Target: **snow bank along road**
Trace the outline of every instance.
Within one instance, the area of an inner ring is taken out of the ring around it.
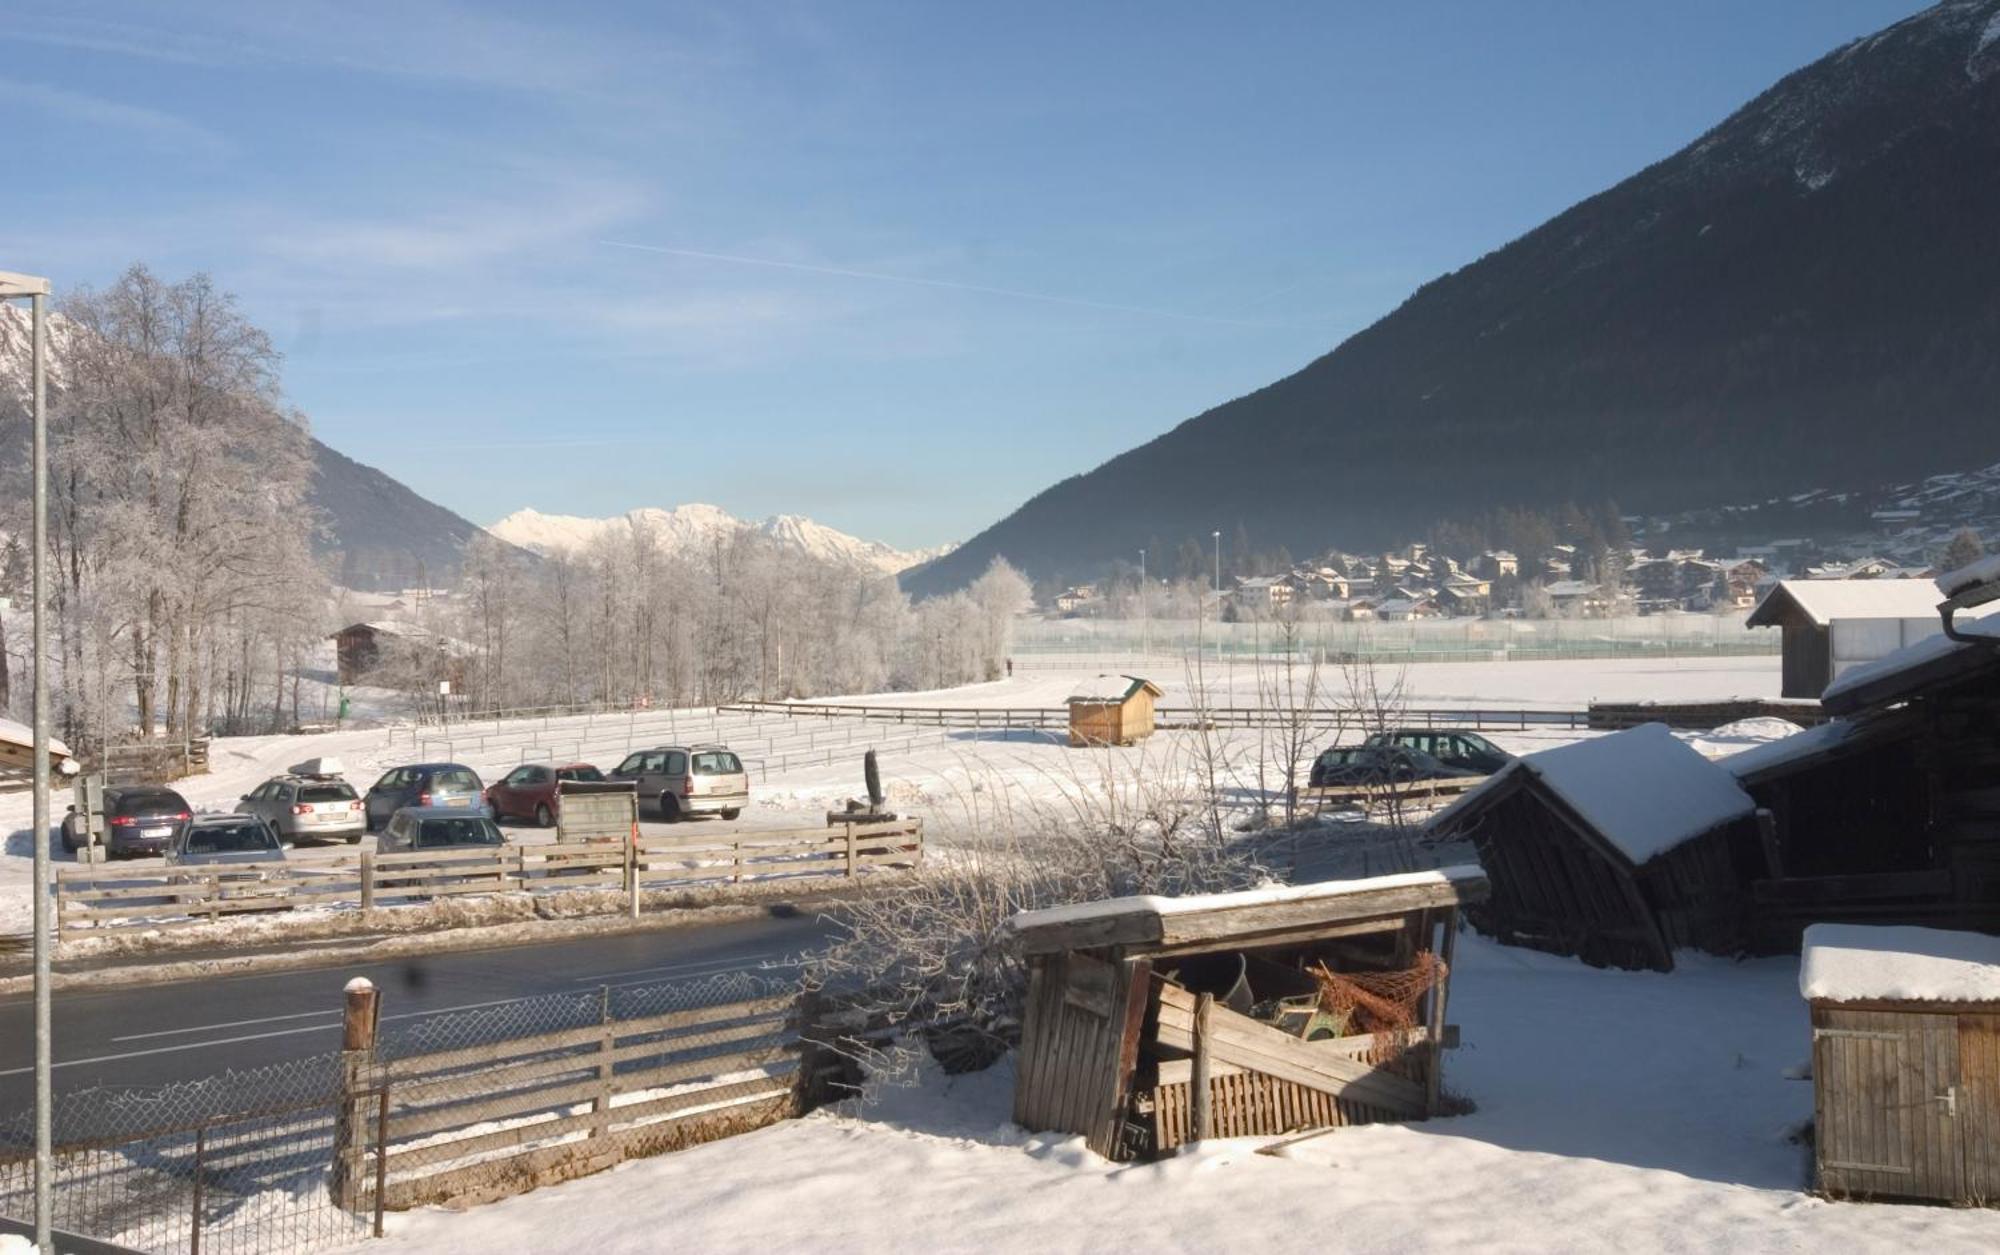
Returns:
[[[58,994],[54,1009],[56,1086],[61,1092],[97,1085],[154,1086],[338,1050],[342,985],[354,976],[366,976],[381,988],[385,1022],[487,1006],[541,994],[669,983],[787,964],[823,944],[837,925],[814,916],[775,916],[734,923],[353,965],[140,987],[112,992]],[[0,1001],[0,1120],[32,1104],[32,1002],[25,997]]]

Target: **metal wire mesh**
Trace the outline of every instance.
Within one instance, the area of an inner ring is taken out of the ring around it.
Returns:
[[[56,1150],[53,1186],[54,1228],[149,1252],[308,1251],[367,1235],[371,1219],[336,1207],[326,1188],[334,1147],[339,1071],[337,1054],[316,1056],[155,1088],[100,1087],[57,1094],[53,1114]],[[33,1114],[27,1112],[0,1125],[0,1213],[26,1218],[33,1206]]]
[[[308,1252],[365,1238],[372,1232],[377,1203],[395,1209],[430,1202],[477,1202],[600,1169],[625,1158],[656,1153],[758,1127],[798,1111],[801,1052],[796,980],[746,971],[695,980],[547,995],[461,1012],[385,1023],[373,1052],[321,1054],[159,1087],[101,1087],[60,1093],[56,1099],[55,1228],[149,1253]],[[0,1123],[0,1214],[27,1217],[33,1206],[33,1112]]]

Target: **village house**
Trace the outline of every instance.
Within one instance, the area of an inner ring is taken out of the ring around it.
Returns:
[[[1490,550],[1481,554],[1473,563],[1474,572],[1490,580],[1498,580],[1519,577],[1519,559],[1514,553],[1504,550]]]
[[[384,670],[431,674],[462,687],[466,660],[477,653],[474,647],[419,624],[384,620],[352,624],[331,635],[336,646],[337,680],[342,686],[367,682],[370,676]]]
[[[1241,609],[1258,614],[1266,614],[1283,608],[1293,601],[1295,590],[1289,578],[1284,576],[1255,576],[1238,580],[1231,596]]]
[[[1090,584],[1082,584],[1068,588],[1056,596],[1054,604],[1057,611],[1063,614],[1077,614],[1097,599],[1097,588]]]
[[[1602,618],[1609,612],[1611,603],[1601,586],[1592,581],[1563,579],[1550,581],[1542,588],[1557,616],[1569,618]]]

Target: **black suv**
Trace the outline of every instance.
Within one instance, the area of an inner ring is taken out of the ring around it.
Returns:
[[[1363,744],[1370,747],[1395,746],[1425,754],[1464,775],[1491,775],[1514,760],[1514,756],[1501,749],[1479,734],[1460,729],[1407,728],[1388,730],[1370,735]]]
[[[104,792],[104,845],[110,856],[132,856],[164,853],[186,827],[192,816],[190,804],[174,790],[156,786],[107,787]],[[61,824],[61,839],[65,849],[73,853],[87,842],[84,817],[76,813],[73,805]]]

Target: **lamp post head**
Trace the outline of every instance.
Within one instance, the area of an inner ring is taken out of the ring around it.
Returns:
[[[49,295],[52,290],[51,281],[45,278],[12,272],[0,271],[0,299],[10,299]]]

